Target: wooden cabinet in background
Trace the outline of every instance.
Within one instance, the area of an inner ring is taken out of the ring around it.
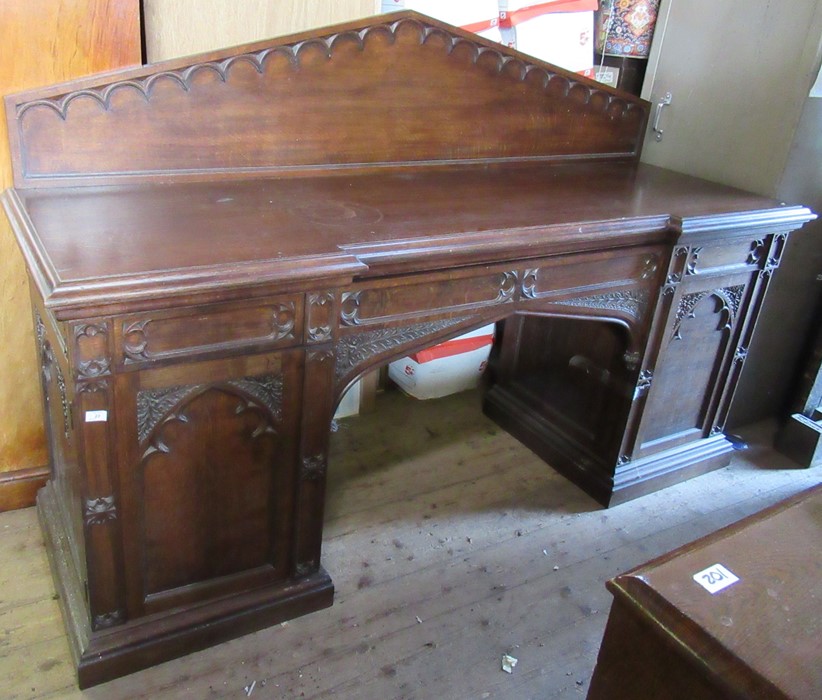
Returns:
[[[819,662],[819,630],[822,619],[818,602],[822,591],[822,557],[816,544],[822,535],[819,513],[822,506],[822,487],[817,487],[608,581],[614,599],[587,700],[642,700],[652,698],[722,700],[731,698],[816,699],[822,686],[822,669]]]

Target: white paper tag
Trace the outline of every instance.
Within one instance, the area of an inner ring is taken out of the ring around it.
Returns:
[[[107,422],[107,410],[95,410],[93,411],[85,411],[85,422]]]
[[[739,581],[739,578],[721,564],[715,564],[693,575],[693,580],[695,581],[713,595],[714,594]]]

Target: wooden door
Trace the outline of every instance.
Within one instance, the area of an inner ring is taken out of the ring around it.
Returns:
[[[301,398],[302,351],[289,349],[281,352],[146,369],[117,376],[118,451],[128,612],[131,617],[280,581],[289,576],[292,558],[292,529]]]

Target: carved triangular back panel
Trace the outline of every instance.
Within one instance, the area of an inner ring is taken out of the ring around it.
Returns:
[[[292,37],[96,77],[6,98],[18,187],[110,179],[139,181],[168,176],[169,171],[194,178],[271,173],[303,172],[329,168],[532,159],[603,158],[636,159],[647,120],[647,103],[413,12],[404,12]]]

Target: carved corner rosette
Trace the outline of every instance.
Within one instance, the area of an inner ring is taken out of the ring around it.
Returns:
[[[94,630],[100,630],[110,628],[124,623],[126,618],[125,613],[121,610],[116,610],[111,612],[95,615],[93,616],[92,625]]]
[[[117,519],[118,515],[114,495],[85,499],[83,506],[83,514],[84,522],[87,526],[102,525],[106,523]]]
[[[295,566],[295,575],[298,577],[305,577],[317,572],[319,569],[319,565],[315,559],[311,559],[303,562],[298,562]]]
[[[306,481],[318,481],[325,478],[327,471],[327,458],[325,454],[321,453],[313,456],[303,458],[301,462],[300,473],[301,480]]]

